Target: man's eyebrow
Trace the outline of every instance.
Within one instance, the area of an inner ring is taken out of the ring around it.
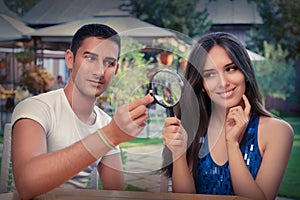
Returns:
[[[93,56],[98,57],[99,55],[95,53],[87,51],[86,51],[82,54],[88,54]]]
[[[113,57],[105,57],[104,60],[111,60],[116,61],[117,59]]]

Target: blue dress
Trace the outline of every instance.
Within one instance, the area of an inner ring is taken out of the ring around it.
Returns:
[[[211,194],[230,195],[234,195],[233,187],[230,176],[230,170],[228,161],[222,166],[218,165],[213,161],[209,152],[207,142],[204,142],[201,149],[199,154],[199,158],[197,164],[196,177],[195,184],[197,193],[202,194]],[[254,179],[256,178],[259,169],[261,164],[262,158],[258,146],[258,138],[257,133],[259,121],[259,116],[251,115],[249,123],[243,138],[240,144],[240,148],[246,164]]]

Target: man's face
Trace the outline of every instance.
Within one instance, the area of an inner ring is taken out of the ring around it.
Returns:
[[[119,49],[117,44],[110,40],[94,37],[90,37],[85,39],[80,47],[77,51],[72,70],[72,77],[74,81],[75,86],[79,92],[85,95],[90,96],[97,97],[103,93],[109,85],[114,76],[117,72],[118,68],[118,64],[117,62]]]

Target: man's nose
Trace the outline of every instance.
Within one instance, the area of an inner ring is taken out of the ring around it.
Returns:
[[[96,67],[97,74],[100,76],[103,76],[107,68],[103,63],[104,62],[99,62],[97,66]]]

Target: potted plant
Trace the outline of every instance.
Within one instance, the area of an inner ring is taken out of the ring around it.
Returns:
[[[23,72],[22,77],[20,80],[20,85],[25,86],[29,91],[31,93],[34,95],[49,91],[52,85],[53,77],[53,75],[48,71],[40,66],[29,66],[31,67],[26,67]]]
[[[174,56],[173,55],[172,53],[167,52],[163,51],[165,52],[160,53],[160,59],[162,64],[170,66],[171,64],[172,66]]]
[[[0,62],[0,69],[4,69],[6,67],[6,63],[5,59],[2,59],[1,57]]]
[[[35,56],[33,50],[28,48],[29,49],[25,49],[24,51],[16,53],[15,56],[18,62],[22,63],[24,65],[33,61]]]
[[[163,44],[159,44],[158,47],[161,50],[160,55],[160,60],[162,64],[170,66],[172,65],[174,58],[174,53],[175,55],[177,51],[177,47],[169,43],[161,43]]]

